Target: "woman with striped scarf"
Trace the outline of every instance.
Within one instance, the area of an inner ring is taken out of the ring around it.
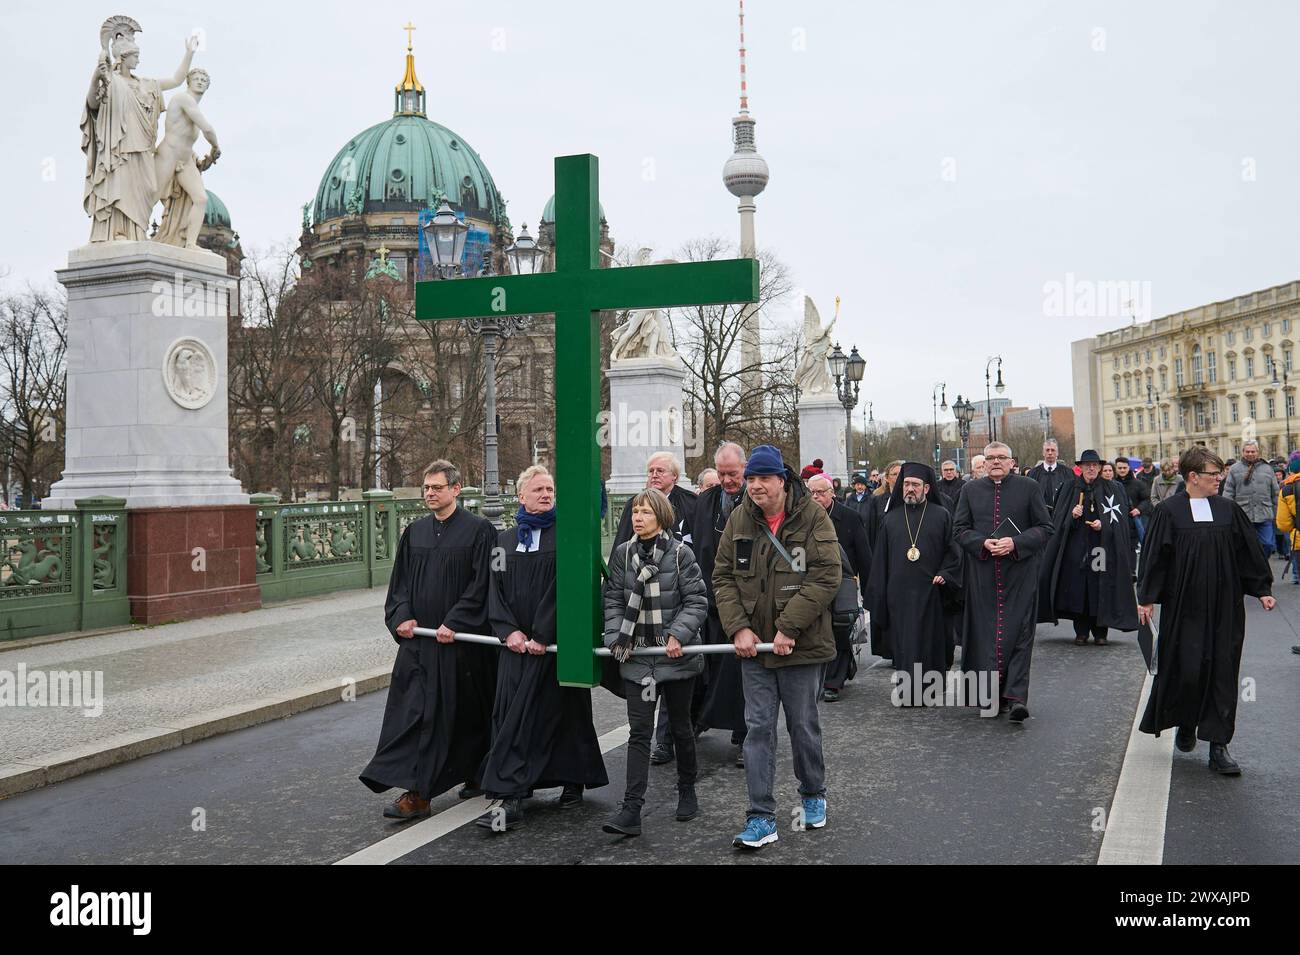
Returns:
[[[627,784],[624,799],[616,815],[602,827],[607,832],[632,836],[641,834],[640,816],[647,787],[654,716],[658,695],[663,695],[675,744],[679,797],[675,819],[687,822],[699,813],[695,792],[696,756],[690,709],[695,680],[704,668],[703,656],[682,654],[683,647],[701,642],[700,630],[707,614],[707,596],[702,574],[690,548],[673,537],[670,529],[675,526],[675,511],[665,494],[649,487],[628,502],[634,537],[614,549],[604,590],[605,630],[603,640],[619,663],[625,691],[630,729],[627,762]],[[632,656],[631,650],[664,647],[665,655]]]

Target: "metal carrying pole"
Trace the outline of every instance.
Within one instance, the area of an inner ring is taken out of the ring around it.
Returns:
[[[682,647],[683,656],[706,654],[735,653],[735,647],[729,643],[720,644],[701,644]],[[458,633],[453,636],[454,641],[504,648],[506,643],[493,636],[476,634]],[[632,656],[666,656],[667,647],[644,647],[630,651]],[[437,633],[436,629],[417,627],[412,631],[416,636],[436,637]],[[774,643],[760,643],[755,646],[758,653],[774,652]],[[598,657],[611,657],[612,653],[607,647],[593,648],[593,654]],[[546,647],[546,652],[557,653],[557,646],[553,644]]]

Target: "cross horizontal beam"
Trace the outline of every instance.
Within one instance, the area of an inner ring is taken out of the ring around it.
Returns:
[[[552,313],[562,310],[610,310],[626,308],[667,308],[757,301],[759,293],[759,263],[751,259],[665,264],[574,272],[561,272],[424,282],[416,284],[416,318],[426,320]]]

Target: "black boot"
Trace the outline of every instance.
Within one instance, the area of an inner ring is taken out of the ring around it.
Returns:
[[[1224,775],[1241,775],[1241,768],[1230,755],[1225,744],[1219,743],[1211,743],[1209,755],[1209,770]]]
[[[503,832],[523,827],[525,823],[521,804],[522,800],[518,798],[505,798],[499,806],[494,807],[475,820],[476,825],[496,833]]]
[[[1013,701],[1011,705],[1008,718],[1010,722],[1021,723],[1030,716],[1026,705],[1022,702],[1018,701]]]
[[[631,836],[639,836],[641,832],[641,808],[639,804],[634,804],[624,801],[615,815],[602,826],[602,830],[607,833]]]
[[[699,813],[699,807],[694,785],[679,786],[679,797],[676,812],[676,820],[680,822],[688,821],[696,817]]]
[[[565,785],[559,798],[557,806],[561,809],[570,809],[579,806],[583,801],[584,786],[580,785]]]
[[[1183,752],[1190,752],[1195,748],[1196,742],[1196,731],[1195,727],[1183,727],[1181,726],[1177,728],[1175,739],[1175,745],[1177,749]]]

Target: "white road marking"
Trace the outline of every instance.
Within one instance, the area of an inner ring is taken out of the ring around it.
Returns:
[[[481,797],[461,802],[430,818],[403,829],[399,832],[338,861],[334,865],[385,865],[452,832],[475,819],[489,808],[492,802]],[[597,738],[602,756],[626,743],[629,736],[629,724],[624,724]]]
[[[1153,683],[1153,677],[1148,672],[1138,705],[1097,862],[1098,865],[1125,864],[1158,865],[1162,863],[1170,788],[1174,730],[1165,731],[1160,738],[1140,732],[1139,727]]]

